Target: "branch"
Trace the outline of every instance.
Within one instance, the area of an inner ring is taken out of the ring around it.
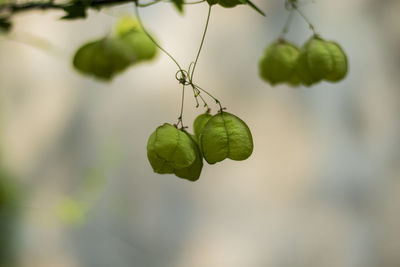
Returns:
[[[62,4],[57,4],[52,1],[47,2],[31,2],[19,4],[17,3],[12,3],[0,4],[0,12],[7,11],[13,14],[15,13],[32,10],[37,9],[41,10],[56,9],[64,9],[77,3],[73,3],[75,2]],[[121,4],[129,2],[134,2],[131,0],[93,0],[86,5],[89,7],[96,8],[100,8],[104,6],[107,6]]]

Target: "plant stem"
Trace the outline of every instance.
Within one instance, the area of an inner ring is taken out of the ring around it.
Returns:
[[[288,33],[290,26],[291,25],[294,13],[293,10],[290,10],[289,13],[287,20],[282,30],[281,34],[281,38],[282,38]]]
[[[146,7],[151,6],[158,3],[162,1],[163,0],[155,0],[155,1],[143,4],[139,4],[138,2],[137,6],[140,7]]]
[[[181,104],[180,117],[179,115],[177,125],[178,127],[179,123],[181,124],[181,128],[184,128],[183,121],[183,113],[184,105],[185,89],[185,84],[183,84],[182,89],[182,97]]]
[[[305,14],[298,8],[296,4],[293,4],[293,7],[297,12],[306,22],[309,26],[309,28],[314,32],[312,33],[316,34],[315,28],[314,26]]]
[[[169,57],[172,59],[172,60],[177,66],[180,71],[183,72],[182,68],[172,55],[159,45],[149,33],[144,26],[140,17],[139,12],[138,6],[138,2],[139,1],[135,0],[134,1],[135,12],[138,19],[140,25],[143,31],[155,45]]]
[[[185,2],[184,4],[186,5],[197,4],[205,2],[207,0],[199,0],[201,1],[189,2]]]
[[[205,39],[208,28],[209,22],[210,21],[211,9],[211,7],[213,6],[209,5],[208,13],[205,27],[202,38],[199,49],[197,54],[196,59],[194,63],[193,68],[190,79],[191,83],[193,80],[193,78],[195,71],[196,66],[202,49]]]
[[[223,109],[221,104],[219,100],[209,93],[209,92],[194,84],[192,85],[199,90],[200,90],[205,93],[210,97],[219,105],[220,109],[221,113]]]

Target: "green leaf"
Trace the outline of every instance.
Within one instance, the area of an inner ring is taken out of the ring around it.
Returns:
[[[214,5],[218,3],[218,0],[206,0],[210,6]]]
[[[0,18],[0,32],[9,32],[11,30],[12,24],[9,20],[8,18]]]
[[[239,1],[244,1],[246,3],[259,13],[264,16],[266,16],[266,14],[251,1],[249,0],[241,0]]]
[[[179,12],[179,13],[183,14],[184,10],[184,0],[172,0],[172,2],[176,8]]]
[[[251,133],[247,125],[239,118],[232,114],[226,112],[222,112],[212,117],[204,127],[199,139],[201,150],[206,161],[210,164],[214,164],[228,158],[239,161],[247,159],[252,154],[253,148],[253,142]]]
[[[60,19],[68,20],[84,18],[86,18],[87,14],[86,13],[86,9],[88,8],[88,4],[84,2],[78,1],[77,1],[72,4],[63,8],[63,9],[67,14]]]
[[[219,0],[218,3],[219,5],[224,7],[227,8],[232,8],[236,6],[241,4],[245,4],[246,3],[242,0]]]

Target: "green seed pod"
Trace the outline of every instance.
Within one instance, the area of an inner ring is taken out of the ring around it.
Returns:
[[[247,159],[252,154],[253,148],[253,142],[251,133],[247,125],[239,118],[232,114],[226,112],[222,112],[213,116],[203,128],[199,140],[201,150],[206,161],[210,164],[214,164],[228,158],[239,161]]]
[[[323,40],[323,39],[317,36],[312,36],[301,49],[299,57],[297,62],[296,69],[297,74],[304,85],[309,86],[322,80],[334,81],[338,81],[344,78],[347,73],[347,58],[344,52],[336,43]]]
[[[299,80],[297,77],[295,69],[297,60],[299,53],[299,49],[294,45],[284,40],[278,40],[266,48],[264,55],[261,59],[259,63],[259,74],[264,80],[272,85],[275,85],[281,83],[287,83],[295,86],[299,84]]]
[[[196,117],[196,118],[193,124],[194,133],[197,141],[203,128],[208,121],[212,116],[212,115],[207,112],[208,113],[204,113]]]
[[[121,37],[121,40],[125,42],[131,49],[133,54],[135,54],[138,61],[149,60],[153,59],[157,55],[157,51],[158,51],[156,46],[144,32],[131,32]]]
[[[328,43],[322,39],[313,37],[310,41],[308,45],[307,56],[309,63],[309,67],[312,74],[316,79],[324,79],[333,69],[333,62],[330,51],[328,47]]]
[[[186,168],[178,170],[175,170],[175,175],[181,178],[187,179],[191,181],[195,181],[199,179],[202,170],[203,164],[203,157],[201,153],[197,143],[192,135],[186,132],[185,132],[192,140],[191,144],[192,148],[192,149],[196,151],[196,158],[192,165]]]
[[[340,45],[334,42],[328,42],[327,46],[330,51],[332,60],[333,60],[333,69],[325,78],[327,81],[334,82],[340,81],[346,77],[348,70],[348,61],[346,53],[343,50],[340,46]]]
[[[197,180],[200,174],[202,166],[202,158],[198,146],[188,133],[184,132],[169,124],[166,123],[158,128],[151,135],[147,144],[147,155],[154,172],[161,174],[170,174],[174,173],[179,177],[191,180]]]
[[[119,39],[113,38],[106,38],[88,43],[79,48],[73,59],[73,64],[75,68],[85,74],[94,76],[99,79],[110,80],[118,73],[127,68],[136,58],[127,44]]]
[[[311,86],[313,84],[320,82],[321,79],[316,79],[312,74],[309,66],[307,54],[307,50],[303,47],[300,51],[296,65],[296,73],[302,83],[307,86]]]
[[[247,2],[244,0],[218,0],[218,4],[226,8],[232,8],[236,6],[241,4],[245,4]]]
[[[133,32],[139,32],[140,30],[140,25],[138,21],[133,17],[128,15],[129,16],[124,16],[119,19],[115,26],[115,32],[117,36],[121,37],[125,35],[126,34]]]

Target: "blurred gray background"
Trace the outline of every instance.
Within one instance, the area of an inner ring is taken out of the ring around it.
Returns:
[[[119,15],[133,13],[131,4],[90,13],[88,19],[69,22],[58,20],[62,12],[33,12],[16,16],[14,29],[10,36],[0,38],[0,96],[3,160],[19,179],[26,193],[18,245],[19,262],[22,267],[243,267],[400,267],[400,118],[400,0],[317,0],[301,6],[323,37],[340,43],[349,56],[350,70],[348,77],[338,84],[321,83],[311,88],[270,87],[258,77],[257,63],[267,45],[278,37],[287,16],[283,0],[255,1],[268,15],[265,19],[246,6],[229,9],[214,7],[204,49],[196,70],[195,81],[219,98],[228,111],[242,118],[252,130],[255,146],[253,155],[244,162],[225,161],[213,166],[205,165],[200,179],[193,183],[172,176],[154,174],[146,158],[146,141],[151,132],[164,122],[175,123],[179,114],[181,89],[174,77],[176,68],[163,53],[154,62],[133,67],[110,83],[102,83],[82,76],[72,68],[71,57],[80,45],[110,32]],[[165,3],[140,10],[148,28],[184,67],[194,60],[207,14],[207,4],[187,6],[184,17],[177,14],[171,4]],[[312,34],[302,19],[296,15],[287,39],[301,45]],[[203,109],[196,109],[193,97],[187,93],[184,120],[188,126]]]

